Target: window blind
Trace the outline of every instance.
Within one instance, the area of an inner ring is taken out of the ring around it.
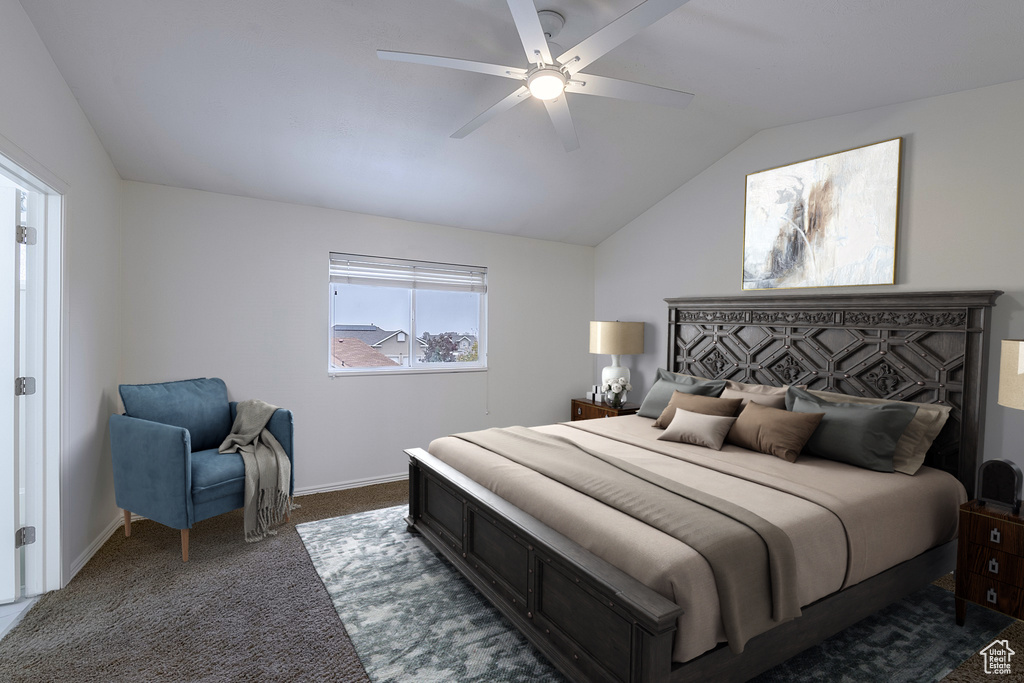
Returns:
[[[330,282],[335,283],[420,289],[487,293],[487,268],[408,260],[390,259],[338,253],[330,253]]]

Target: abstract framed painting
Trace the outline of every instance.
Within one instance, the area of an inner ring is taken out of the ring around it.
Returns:
[[[902,138],[881,142],[747,175],[743,251],[743,290],[894,284],[902,145]]]

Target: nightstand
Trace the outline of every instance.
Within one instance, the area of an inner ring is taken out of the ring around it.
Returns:
[[[639,409],[639,405],[632,403],[625,403],[621,408],[614,408],[604,403],[597,402],[583,398],[572,399],[571,408],[571,420],[573,421],[635,414]]]
[[[958,550],[956,578],[956,624],[964,625],[967,600],[1018,619],[1024,618],[1024,519],[1003,508],[971,501],[960,506]]]

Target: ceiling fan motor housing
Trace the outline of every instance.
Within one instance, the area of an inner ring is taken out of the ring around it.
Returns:
[[[560,13],[550,10],[542,10],[537,13],[545,37],[549,40],[557,36],[565,24],[565,19]]]

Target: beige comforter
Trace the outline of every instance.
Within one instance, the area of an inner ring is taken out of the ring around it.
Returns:
[[[734,652],[740,653],[748,640],[782,622],[801,615],[795,582],[795,560],[791,541],[785,532],[745,508],[600,451],[581,446],[577,441],[521,427],[487,429],[455,436],[543,474],[663,532],[693,548],[706,560],[714,574],[724,631]]]
[[[958,505],[966,500],[966,492],[956,479],[941,471],[923,467],[915,476],[874,472],[831,461],[802,456],[796,463],[726,445],[719,453],[701,447],[659,441],[651,419],[631,416],[536,427],[537,431],[562,436],[746,508],[789,534],[795,554],[798,600],[803,606],[849,585],[854,584],[956,537]],[[676,635],[674,660],[687,661],[726,640],[713,574],[706,560],[689,546],[664,533],[545,476],[483,448],[450,436],[431,442],[429,452],[684,608]]]

